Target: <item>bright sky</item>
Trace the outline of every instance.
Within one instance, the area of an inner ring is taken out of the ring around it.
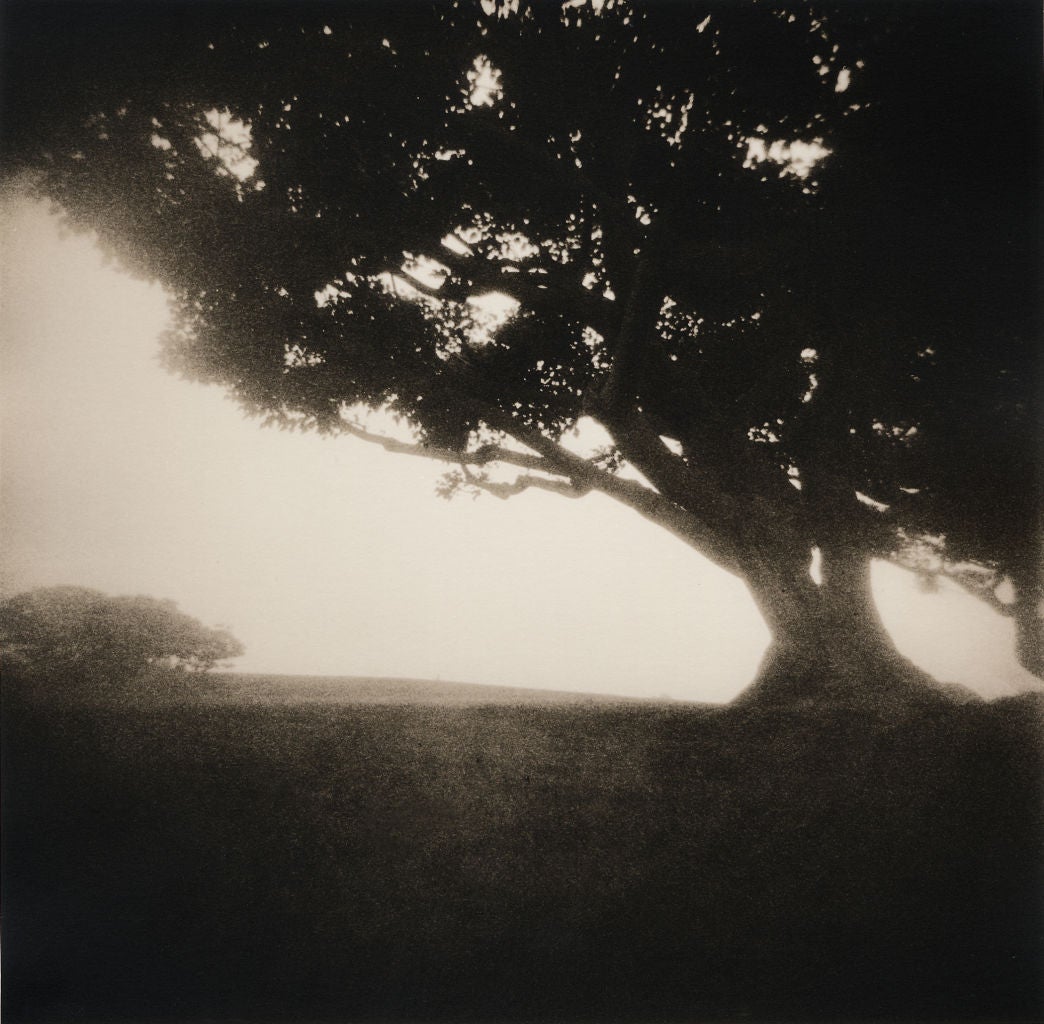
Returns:
[[[708,701],[728,700],[751,681],[768,636],[743,585],[635,514],[596,494],[577,501],[534,491],[505,502],[489,497],[444,502],[433,493],[444,466],[384,452],[354,439],[328,440],[261,429],[218,392],[169,377],[156,363],[157,337],[168,316],[162,292],[106,267],[88,239],[60,237],[57,224],[42,208],[10,194],[0,202],[3,365],[2,595],[59,582],[172,599],[207,625],[226,625],[248,648],[237,669],[262,672],[409,677]],[[874,581],[883,614],[900,647],[932,673],[994,696],[1037,685],[1013,660],[1011,624],[953,589],[925,596],[901,570],[878,565]]]

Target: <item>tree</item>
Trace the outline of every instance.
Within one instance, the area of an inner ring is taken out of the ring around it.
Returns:
[[[88,588],[71,586],[44,587],[16,595],[0,603],[0,643],[8,668],[15,668],[20,675],[54,684],[82,687],[85,682],[106,686],[123,686],[151,665],[163,665],[195,672],[209,671],[223,661],[243,655],[243,646],[225,630],[208,628],[178,609],[173,601],[141,596],[110,596]]]
[[[122,265],[168,287],[177,319],[164,344],[167,366],[190,379],[222,383],[247,410],[279,426],[341,434],[455,465],[442,489],[488,491],[504,499],[533,487],[572,497],[599,490],[634,509],[746,582],[774,637],[753,693],[791,700],[803,693],[907,692],[924,678],[893,649],[868,588],[870,560],[887,557],[931,581],[950,577],[1017,622],[1022,664],[1044,673],[1036,393],[1039,12],[1026,3],[772,5],[747,3],[465,0],[393,5],[7,5],[7,164],[60,206],[72,227],[93,230]],[[578,455],[565,440],[575,427],[592,422],[610,438],[595,454]],[[818,551],[821,581],[809,572]]]

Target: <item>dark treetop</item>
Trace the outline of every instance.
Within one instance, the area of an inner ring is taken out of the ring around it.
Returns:
[[[1036,458],[1039,14],[1033,4],[850,3],[811,9],[806,4],[461,1],[454,3],[221,5],[8,3],[4,17],[6,163],[60,205],[72,225],[96,230],[107,250],[132,271],[165,283],[178,317],[164,344],[167,365],[191,379],[222,382],[248,410],[284,426],[350,434],[453,464],[444,489],[483,489],[504,497],[533,486],[573,496],[598,489],[635,508],[746,580],[776,636],[775,651],[791,674],[813,652],[844,647],[864,666],[888,646],[867,594],[868,560],[888,557],[931,580],[948,576],[1018,623],[1021,662],[1040,675],[1040,480]],[[603,425],[614,443],[589,459],[569,454],[559,440],[584,415]],[[409,433],[377,434],[361,409],[388,409]],[[822,553],[822,585],[807,575],[814,547]]]

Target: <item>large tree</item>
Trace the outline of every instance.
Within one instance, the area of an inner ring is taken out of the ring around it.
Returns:
[[[5,118],[9,163],[132,271],[162,281],[174,299],[177,323],[164,342],[167,365],[191,379],[222,382],[250,412],[289,427],[345,434],[455,465],[444,485],[509,496],[533,487],[573,496],[597,490],[623,502],[746,582],[774,637],[754,692],[790,699],[804,692],[904,691],[921,681],[888,640],[869,593],[870,560],[886,557],[932,580],[949,576],[1017,622],[1021,662],[1041,675],[1040,487],[1035,445],[1039,14],[1030,3],[804,4],[461,1],[450,4],[7,4]],[[577,424],[598,423],[610,440],[588,457],[562,441]],[[365,409],[390,413],[397,430],[378,429]]]

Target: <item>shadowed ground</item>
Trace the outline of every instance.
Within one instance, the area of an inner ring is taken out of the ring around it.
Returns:
[[[1037,1019],[1041,1008],[1041,700],[1033,697],[964,706],[790,713],[542,696],[447,688],[448,706],[417,684],[368,682],[351,691],[298,690],[257,679],[178,701],[49,705],[6,700],[4,712],[4,1020],[22,1020],[613,1019],[650,1020]]]

